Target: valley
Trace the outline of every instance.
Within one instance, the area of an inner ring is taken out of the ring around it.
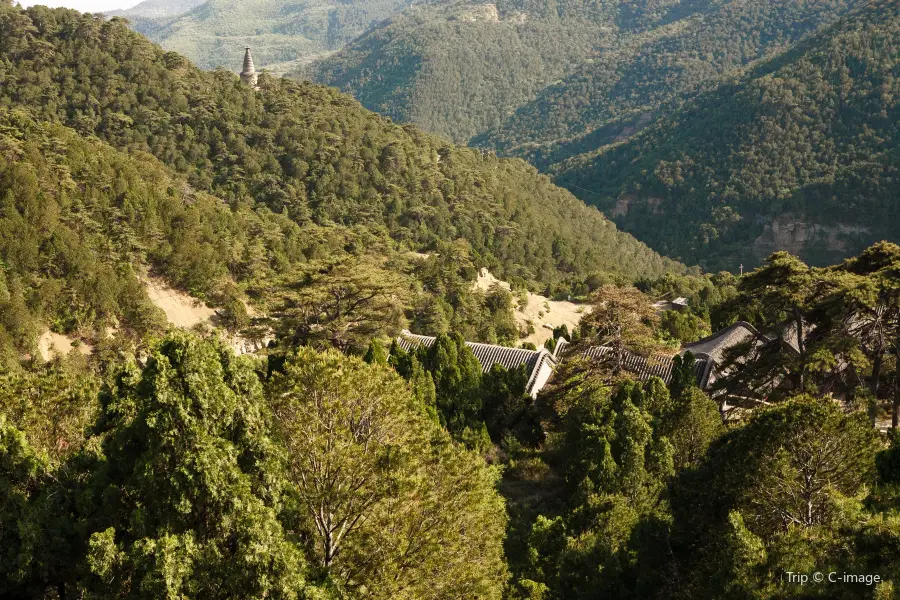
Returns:
[[[880,154],[878,144],[889,144],[893,92],[885,90],[886,105],[828,114],[821,80],[839,76],[840,70],[869,58],[841,39],[843,24],[869,23],[874,36],[892,35],[895,17],[891,3],[861,3],[853,0],[750,2],[677,1],[586,5],[563,1],[553,8],[521,0],[493,2],[362,2],[353,13],[322,3],[244,7],[241,14],[211,2],[199,7],[177,5],[164,17],[151,1],[134,8],[135,27],[171,49],[184,52],[208,69],[225,54],[237,56],[244,44],[253,46],[258,65],[275,73],[328,84],[353,95],[366,107],[402,123],[411,123],[451,140],[527,160],[586,203],[598,207],[618,225],[664,255],[711,270],[756,266],[772,250],[789,249],[822,266],[850,255],[881,239],[897,239],[886,218],[877,224],[865,223],[866,203],[877,203],[893,168],[890,154]],[[881,77],[893,68],[886,62],[849,72],[857,93],[847,102],[866,102],[867,89],[894,85]],[[859,143],[864,174],[854,164],[830,165],[829,148]],[[829,199],[845,193],[845,178],[865,180],[865,197],[842,203],[849,211],[829,206]],[[750,94],[775,94],[767,108],[772,125],[741,99]],[[784,246],[784,213],[810,231]],[[803,83],[782,101],[768,79],[788,81],[799,78]],[[725,113],[744,119],[729,126],[743,137],[740,147],[725,131],[715,131]],[[254,38],[240,32],[240,22],[269,23],[270,32]],[[707,173],[688,172],[713,149],[718,155]],[[344,33],[328,33],[328,41],[314,41],[303,31],[330,31],[337,22]],[[170,20],[151,34],[141,22],[145,18]],[[816,72],[827,52],[834,52],[830,73]],[[805,122],[791,107],[799,100],[814,122]],[[830,231],[825,221],[839,219],[844,229]],[[878,132],[868,140],[861,138],[863,126]],[[287,14],[308,24],[286,25]],[[693,132],[716,132],[709,140]]]
[[[896,200],[900,5],[882,0],[606,0],[594,1],[320,0],[152,0],[107,16],[0,1],[0,599],[510,600],[891,600],[900,597],[900,207]],[[845,580],[802,586],[795,574],[846,574]]]

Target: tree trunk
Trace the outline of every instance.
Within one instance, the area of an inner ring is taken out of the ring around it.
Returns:
[[[870,390],[877,401],[878,392],[883,361],[883,352],[878,352],[873,359],[872,376],[870,384]]]
[[[896,363],[894,378],[894,395],[892,405],[892,430],[896,430],[900,420],[900,373],[897,372],[900,371],[900,339],[898,339],[894,349],[895,353]]]
[[[805,373],[807,365],[806,349],[803,337],[804,336],[803,325],[803,315],[799,312],[795,312],[795,321],[797,329],[797,346],[800,357],[799,390],[800,394],[805,392]]]

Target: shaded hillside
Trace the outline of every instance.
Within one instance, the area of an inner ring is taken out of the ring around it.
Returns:
[[[700,96],[630,141],[579,157],[555,168],[558,182],[571,187],[659,251],[713,268],[733,268],[755,264],[772,249],[787,249],[816,264],[828,263],[857,252],[875,240],[900,238],[900,206],[896,199],[898,114],[897,49],[900,39],[900,8],[893,2],[873,2],[826,32],[780,56],[751,70],[747,75]]]
[[[598,10],[554,10],[528,2],[513,0],[489,4],[462,2],[416,7],[403,12],[350,44],[337,54],[315,63],[300,73],[305,77],[331,85],[353,95],[367,107],[400,121],[412,123],[459,142],[464,142],[483,131],[500,125],[505,117],[537,94],[542,88],[570,71],[573,65],[595,52],[605,51],[615,46],[616,39],[610,16]],[[565,2],[559,7],[571,7],[581,3]]]
[[[475,140],[476,144],[495,148],[504,153],[525,157],[542,168],[571,156],[629,137],[656,118],[661,106],[668,101],[716,85],[721,78],[760,58],[786,48],[823,24],[829,24],[859,2],[855,0],[802,1],[792,0],[755,0],[741,2],[727,1],[682,3],[664,24],[636,35],[621,37],[618,45],[609,52],[599,54],[584,62],[568,77],[542,90],[535,100],[521,107],[502,124]]]
[[[673,0],[657,2],[586,3],[568,0],[552,4],[507,0],[488,5],[465,2],[409,9],[351,43],[340,52],[312,64],[303,74],[355,95],[366,107],[452,138],[527,158],[541,168],[577,153],[593,149],[620,136],[628,137],[645,124],[663,102],[711,84],[726,73],[787,46],[821,25],[831,23],[859,0],[795,1]],[[588,134],[612,123],[611,130]]]
[[[64,139],[96,136],[109,145],[97,150],[83,149],[74,157],[50,166],[32,165],[21,156],[21,143],[31,143],[25,157],[38,153],[38,147],[67,148],[69,143],[53,137],[42,143],[10,124],[9,168],[22,168],[34,185],[69,185],[66,178],[54,179],[53,173],[81,172],[91,177],[69,186],[81,191],[95,177],[86,158],[119,149],[143,161],[150,154],[163,163],[133,178],[139,181],[163,178],[157,187],[164,198],[155,200],[115,175],[119,167],[102,166],[109,179],[89,184],[110,197],[103,201],[121,211],[131,197],[138,204],[127,217],[144,227],[161,203],[194,203],[196,195],[213,194],[210,231],[186,225],[191,244],[170,279],[185,288],[224,303],[228,298],[216,294],[215,283],[230,278],[247,284],[267,271],[252,261],[270,261],[274,277],[286,277],[300,252],[304,261],[325,260],[347,254],[371,254],[376,263],[391,259],[394,251],[439,251],[452,243],[478,267],[488,267],[508,279],[543,290],[549,286],[561,292],[606,277],[630,279],[684,270],[684,266],[659,256],[522,161],[493,158],[476,150],[456,148],[411,127],[401,127],[360,107],[354,100],[322,87],[262,76],[260,92],[251,91],[229,72],[202,72],[175,53],[166,53],[127,28],[123,22],[39,7],[25,10],[4,6],[0,8],[0,111],[27,111],[27,119],[61,124],[73,130]],[[76,216],[65,216],[70,197],[62,190],[45,192],[47,198],[59,196],[60,209],[25,210],[17,198],[17,176],[10,175],[0,196],[12,189],[18,217],[38,219],[29,226],[42,231],[41,210],[67,223]],[[428,293],[447,294],[446,323],[463,325],[479,317],[444,284]],[[146,250],[165,240],[167,250],[148,259],[164,268],[176,244],[157,228],[133,242]],[[103,310],[85,309],[87,328],[125,317],[108,303]],[[38,256],[42,237],[29,250],[2,255],[9,265],[12,256]],[[107,213],[92,205],[76,218],[107,219]],[[432,267],[432,277],[447,279],[438,269],[464,269],[466,261]],[[278,245],[292,238],[290,251],[267,249],[272,235]],[[247,231],[245,241],[224,234],[221,229]],[[229,218],[248,210],[248,220],[230,226]],[[14,218],[8,229],[11,244],[21,227]],[[69,318],[58,327],[66,331],[81,326]],[[164,166],[178,173],[153,174]],[[58,276],[67,282],[77,270]],[[104,226],[90,226],[89,231],[105,231]],[[32,266],[22,267],[22,274],[32,273]],[[124,154],[113,161],[132,160]]]
[[[182,2],[172,6],[149,0],[131,9],[114,13],[132,20],[135,29],[170,50],[185,55],[203,69],[210,69],[222,66],[230,70],[239,70],[243,47],[252,46],[258,66],[282,73],[317,56],[337,50],[376,23],[410,5],[413,0],[368,0],[349,2],[334,0],[251,0],[240,2],[217,0]]]

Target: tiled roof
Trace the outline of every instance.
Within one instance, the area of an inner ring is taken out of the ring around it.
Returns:
[[[762,341],[767,341],[751,324],[739,321],[707,337],[682,347],[682,353],[690,351],[695,355],[706,355],[711,359],[717,362],[721,362],[722,357],[727,350],[735,346],[748,341],[754,337]]]
[[[474,342],[465,342],[482,365],[483,372],[489,372],[494,365],[499,364],[510,370],[524,366],[529,378],[527,389],[530,394],[534,380],[543,364],[548,363],[552,368],[556,366],[557,362],[553,355],[545,349],[535,350],[530,350],[519,348],[513,348]],[[430,348],[435,342],[436,337],[419,335],[403,330],[398,338],[398,345],[408,352],[422,346]]]
[[[488,372],[495,364],[499,364],[508,369],[516,368],[524,365],[529,374],[537,363],[543,352],[518,348],[513,348],[474,342],[465,342],[481,364],[484,372]],[[436,338],[432,336],[417,335],[405,330],[398,337],[398,343],[406,352],[421,346],[430,348],[434,343]]]
[[[644,381],[656,376],[664,381],[667,385],[671,383],[674,364],[673,357],[659,356],[644,357],[632,352],[626,352],[624,367],[626,371]],[[694,370],[697,382],[701,388],[705,387],[711,362],[706,355],[695,356]],[[597,359],[605,359],[611,357],[612,349],[608,347],[589,347],[584,353],[586,357]]]

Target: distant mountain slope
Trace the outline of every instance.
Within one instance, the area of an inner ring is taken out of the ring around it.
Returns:
[[[170,17],[174,17],[189,11],[204,3],[207,0],[144,0],[144,1],[129,9],[111,11],[105,14],[109,16],[123,16],[131,20],[150,19],[156,19]]]
[[[377,23],[411,4],[414,0],[356,0],[349,2],[338,0],[248,0],[237,2],[230,0],[177,0],[173,3],[162,0],[149,0],[132,9],[115,13],[132,20],[135,29],[170,50],[182,53],[202,68],[207,69],[223,66],[231,70],[239,70],[242,49],[251,45],[258,66],[281,74],[317,56],[340,49],[347,42]]]
[[[880,0],[871,2],[832,28],[780,56],[751,70],[747,75],[699,97],[659,120],[634,139],[574,158],[554,168],[557,181],[603,209],[623,227],[661,252],[714,269],[754,265],[772,249],[789,249],[812,263],[825,264],[858,252],[875,240],[900,238],[900,203],[896,187],[900,171],[898,124],[900,120],[898,72],[900,68],[900,4]]]
[[[697,3],[670,22],[639,35],[624,39],[617,49],[580,64],[576,71],[560,82],[544,89],[535,100],[520,108],[502,124],[473,141],[475,145],[492,147],[505,154],[525,157],[541,168],[569,157],[628,137],[651,121],[666,102],[716,85],[720,79],[763,57],[783,50],[823,25],[831,23],[861,2],[857,0],[724,0]]]
[[[118,148],[152,153],[168,166],[184,174],[195,189],[213,193],[234,207],[260,206],[288,216],[297,223],[377,228],[388,232],[398,246],[426,250],[457,239],[467,242],[476,261],[503,277],[548,285],[599,271],[632,279],[685,268],[659,256],[533,169],[523,161],[493,158],[477,150],[457,148],[408,126],[402,128],[360,107],[356,101],[324,87],[261,76],[261,91],[253,92],[228,72],[202,72],[175,53],[166,53],[129,29],[120,20],[105,21],[68,11],[33,7],[26,10],[0,5],[0,106],[25,107],[38,119],[61,122],[85,135],[95,135]]]
[[[494,4],[457,2],[415,7],[405,11],[350,44],[339,53],[310,65],[301,75],[331,85],[352,94],[366,106],[399,121],[413,123],[458,142],[464,142],[481,132],[496,126],[517,107],[533,98],[542,88],[568,73],[574,65],[593,53],[616,45],[611,15],[598,10],[562,10],[568,6],[582,3],[560,2],[558,11],[534,3],[514,0],[501,0]]]
[[[336,53],[311,65],[303,74],[356,96],[369,108],[457,140],[528,158],[541,167],[640,129],[663,102],[714,83],[720,77],[763,56],[777,52],[822,25],[833,22],[861,0],[683,0],[594,3],[564,0],[550,4],[516,0],[501,0],[494,4],[463,2],[427,6],[405,11]],[[596,136],[582,137],[619,119],[625,122]]]

